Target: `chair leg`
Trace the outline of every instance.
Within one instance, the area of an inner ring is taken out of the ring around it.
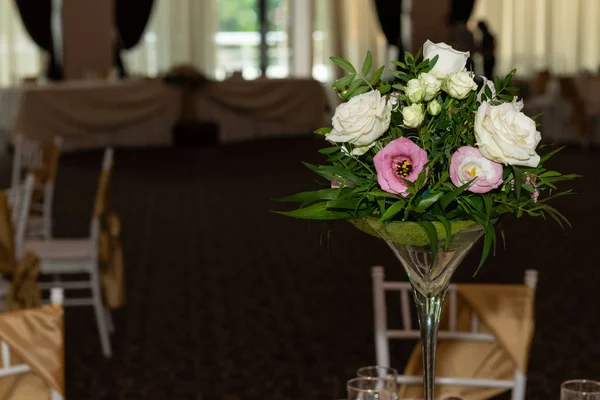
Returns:
[[[110,358],[112,354],[110,342],[110,338],[107,320],[107,314],[106,314],[102,299],[97,269],[97,265],[94,265],[91,272],[92,294],[94,307],[100,339],[103,353],[105,357]]]
[[[108,331],[110,334],[114,334],[115,330],[114,323],[112,317],[111,312],[109,308],[106,307],[104,308],[106,317]]]

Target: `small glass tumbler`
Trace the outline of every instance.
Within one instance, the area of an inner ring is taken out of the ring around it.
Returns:
[[[357,370],[357,377],[371,377],[385,379],[387,383],[386,385],[389,390],[398,393],[399,388],[397,379],[398,373],[396,369],[388,367],[378,366],[365,366],[367,367],[362,367]]]
[[[348,381],[347,386],[347,400],[398,400],[397,392],[389,389],[389,379],[372,377],[357,377]]]
[[[600,382],[589,380],[569,380],[562,383],[561,388],[561,400],[600,400]]]

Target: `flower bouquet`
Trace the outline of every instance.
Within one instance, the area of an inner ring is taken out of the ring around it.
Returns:
[[[562,226],[570,222],[547,201],[572,192],[557,192],[556,183],[578,177],[543,168],[544,163],[561,149],[538,154],[541,135],[534,120],[522,112],[523,102],[512,95],[518,90],[510,86],[514,70],[503,79],[482,77],[481,89],[476,82],[474,74],[466,69],[469,53],[458,51],[445,44],[427,41],[417,55],[406,53],[403,61],[393,62],[398,68],[390,72],[398,79],[394,85],[381,80],[385,67],[373,71],[371,54],[367,53],[360,71],[344,59],[332,57],[331,61],[349,73],[334,83],[333,87],[345,101],[335,109],[331,127],[316,130],[332,145],[319,151],[327,157],[327,165],[305,165],[326,180],[326,188],[296,194],[279,200],[301,203],[298,209],[279,213],[296,218],[322,220],[347,220],[362,231],[385,240],[403,264],[412,285],[419,314],[424,360],[425,399],[433,399],[435,346],[442,303],[453,272],[476,241],[483,236],[484,244],[478,270],[496,245],[496,223],[504,213],[554,219]]]

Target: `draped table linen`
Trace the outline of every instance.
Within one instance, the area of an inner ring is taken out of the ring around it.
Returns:
[[[22,85],[18,111],[13,128],[13,134],[21,134],[28,139],[49,142],[58,136],[64,138],[63,151],[69,151],[109,146],[137,147],[167,145],[171,143],[171,128],[178,118],[180,104],[178,90],[158,80],[139,80],[134,79],[112,82],[103,80],[75,81],[37,85],[26,84]]]

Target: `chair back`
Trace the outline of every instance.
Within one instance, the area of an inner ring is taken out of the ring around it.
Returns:
[[[2,379],[27,374],[32,372],[32,367],[24,362],[13,363],[13,355],[11,351],[11,348],[7,342],[3,340],[0,340],[0,358],[2,362],[0,369],[0,386],[2,383]],[[62,306],[64,301],[63,288],[51,288],[51,304]],[[50,388],[51,400],[63,400],[64,398],[54,387]],[[20,313],[27,312],[27,309],[16,313],[4,314],[10,316]],[[31,326],[24,324],[30,329],[36,329],[35,324]],[[31,347],[27,347],[25,351],[32,351]],[[63,372],[64,370],[64,360],[60,360],[63,365]],[[43,349],[45,354],[48,349]],[[23,327],[17,327],[20,329]]]
[[[113,148],[107,147],[104,152],[101,174],[99,178],[94,207],[90,236],[96,243],[99,238],[101,227],[101,221],[100,220],[103,215],[109,211],[110,183],[114,157],[114,152]]]
[[[409,282],[397,282],[385,281],[384,270],[382,266],[373,266],[372,271],[374,306],[376,358],[377,365],[390,366],[389,349],[389,339],[420,339],[420,333],[417,324],[413,324],[413,317],[411,311],[415,308],[412,302],[412,289]],[[488,342],[496,342],[496,338],[491,333],[482,332],[479,319],[473,312],[468,330],[458,329],[458,312],[457,285],[449,284],[446,300],[447,304],[447,327],[440,327],[438,338],[444,340]],[[513,399],[524,399],[526,377],[517,368],[514,375],[514,379],[509,381],[498,380],[436,377],[436,384],[490,388],[505,388],[513,390]],[[400,298],[402,329],[388,329],[386,298],[386,292],[399,292]],[[538,272],[534,270],[527,270],[524,277],[525,285],[535,290],[537,285]],[[398,382],[402,384],[414,384],[422,382],[422,377],[415,376],[399,375]]]
[[[28,174],[23,184],[9,190],[9,194],[8,198],[11,206],[11,219],[15,237],[14,243],[15,245],[15,255],[17,260],[21,259],[24,244],[32,198],[32,196],[34,189],[35,179],[32,174]]]

